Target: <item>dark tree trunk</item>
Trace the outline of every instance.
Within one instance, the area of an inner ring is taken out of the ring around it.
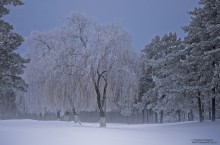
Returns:
[[[57,120],[60,120],[61,116],[60,117],[61,110],[58,110],[57,113]]]
[[[178,122],[181,122],[181,111],[179,110],[177,110],[178,120]]]
[[[186,112],[183,112],[183,120],[185,123],[186,119]]]
[[[199,121],[202,122],[203,120],[202,107],[201,102],[201,98],[200,97],[196,97],[198,98],[198,102],[199,112]]]
[[[93,79],[95,90],[97,97],[97,101],[98,107],[100,114],[100,119],[99,121],[100,127],[106,127],[106,120],[105,116],[104,107],[106,99],[107,88],[108,84],[107,80],[107,76],[104,76],[104,73],[107,71],[103,71],[102,73],[97,72],[98,77],[96,81],[95,78]],[[101,90],[100,83],[101,79],[105,80],[104,81],[104,86],[103,91]]]
[[[105,113],[102,109],[102,111],[100,111],[100,120],[99,121],[100,127],[106,127],[106,122]]]
[[[188,114],[188,121],[193,121],[192,113],[192,109]]]
[[[73,115],[76,115],[76,111],[74,107],[73,109],[72,107]]]
[[[147,123],[149,123],[149,109],[145,110],[147,111]]]
[[[202,103],[202,120],[206,119],[205,118],[204,113],[205,115],[204,107],[204,103]]]
[[[210,101],[209,104],[208,112],[209,116],[209,120],[212,120],[212,111]]]
[[[163,116],[164,112],[165,111],[161,110],[160,115],[160,123],[163,123]]]
[[[148,105],[148,103],[146,103],[142,111],[142,123],[146,123],[146,118],[145,118],[146,116],[145,116],[145,111],[147,113],[147,123],[148,123],[149,115],[148,113],[150,113],[148,112],[147,105]],[[146,111],[147,111],[147,112]]]
[[[100,111],[100,117],[105,117],[105,112],[104,111]]]
[[[212,113],[211,110],[209,110],[209,120],[212,120]],[[211,108],[210,108],[211,109]]]
[[[41,121],[42,119],[43,121],[43,116],[41,112],[39,115]]]
[[[69,111],[65,111],[64,116],[64,121],[70,121],[70,112]]]
[[[158,123],[158,115],[156,111],[155,114],[155,121],[153,122]]]
[[[194,121],[194,114],[192,109],[191,112],[191,121]]]
[[[80,123],[79,113],[77,113],[75,108],[72,108],[73,114],[73,118],[75,123]]]
[[[153,121],[154,111],[151,109],[149,109],[149,124],[150,122],[153,123]]]
[[[216,113],[214,112],[216,112],[215,105],[215,98],[216,97],[212,98],[212,121],[215,121],[216,117]]]
[[[142,112],[142,123],[145,123],[145,109],[143,109]]]

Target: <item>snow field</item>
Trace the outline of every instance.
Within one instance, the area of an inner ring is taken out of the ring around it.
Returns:
[[[107,124],[107,128],[99,128],[99,125],[95,123],[82,123],[82,125],[76,124],[72,122],[52,121],[19,120],[5,120],[0,122],[0,145],[160,145],[164,144],[175,145],[185,145],[200,144],[198,143],[193,143],[193,141],[209,140],[213,140],[213,145],[220,145],[220,121],[212,122],[205,122],[201,123],[195,122],[180,123],[164,124],[145,124],[137,125],[115,124]]]

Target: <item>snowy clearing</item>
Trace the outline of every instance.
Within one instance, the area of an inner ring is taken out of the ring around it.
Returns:
[[[72,122],[52,121],[21,120],[2,120],[0,123],[0,145],[161,145],[165,144],[174,145],[185,145],[200,144],[203,142],[202,144],[211,144],[220,145],[220,139],[219,137],[220,133],[220,119],[215,122],[207,121],[202,123],[196,122],[175,123],[169,124],[142,124],[138,125],[116,124],[107,124],[107,128],[99,128],[99,124],[93,123],[82,123],[82,125],[76,124]]]

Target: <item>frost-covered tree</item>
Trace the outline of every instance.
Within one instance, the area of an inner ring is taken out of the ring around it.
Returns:
[[[0,1],[0,102],[1,112],[3,108],[7,110],[2,111],[4,112],[11,111],[12,107],[16,106],[15,105],[15,90],[19,90],[23,91],[26,89],[27,85],[21,77],[20,74],[23,74],[24,64],[28,62],[29,61],[23,58],[17,53],[15,51],[22,43],[23,42],[23,38],[18,34],[14,32],[13,31],[13,27],[7,22],[6,22],[2,19],[4,15],[5,15],[9,14],[9,10],[6,6],[11,4],[15,6],[24,4],[19,0],[7,0],[3,1]]]
[[[219,81],[220,49],[220,0],[200,0],[199,4],[201,5],[200,7],[195,9],[189,13],[192,20],[188,26],[183,27],[183,29],[187,34],[184,41],[187,45],[187,49],[185,49],[185,53],[187,57],[185,63],[186,67],[190,68],[191,66],[191,71],[185,76],[194,87],[191,87],[197,95],[199,107],[200,121],[202,121],[204,117],[203,116],[203,111],[202,105],[208,102],[211,98],[212,104],[212,120],[215,121],[215,98],[220,96],[218,95],[219,91]]]
[[[29,47],[27,55],[29,57],[32,59],[31,63],[27,66],[24,76],[30,85],[28,92],[25,94],[24,98],[26,98],[27,110],[33,113],[44,114],[50,112],[59,114],[64,115],[65,113],[72,112],[74,113],[74,118],[78,118],[79,111],[89,110],[94,103],[88,104],[93,98],[88,96],[92,94],[91,87],[89,83],[84,83],[85,79],[83,76],[83,72],[78,68],[79,64],[84,63],[82,59],[80,60],[78,56],[79,52],[78,43],[79,42],[65,34],[67,33],[63,27],[46,32],[36,32],[32,33],[27,42]]]
[[[202,6],[189,13],[192,17],[191,23],[183,28],[187,35],[184,40],[184,47],[181,41],[178,41],[174,35],[165,35],[161,38],[157,35],[144,50],[146,56],[147,68],[152,70],[152,78],[155,86],[145,92],[142,98],[153,98],[154,103],[147,106],[152,106],[155,110],[174,109],[179,113],[182,110],[190,114],[194,111],[198,111],[199,120],[203,122],[205,115],[205,111],[211,108],[212,112],[211,114],[209,110],[209,116],[211,116],[213,121],[215,120],[216,105],[215,100],[218,100],[219,96],[219,57],[220,53],[219,42],[220,42],[219,35],[220,30],[219,17],[220,19],[219,12],[220,2],[215,0],[210,1],[206,0],[199,1]],[[198,105],[198,109],[193,108],[196,101]]]
[[[148,105],[150,104],[150,101],[146,99],[148,98],[143,96],[149,96],[151,93],[152,95],[152,90],[155,86],[155,84],[152,78],[152,66],[151,68],[148,64],[147,66],[147,61],[148,61],[144,54],[144,52],[143,51],[140,57],[139,68],[139,74],[138,91],[138,99],[133,106],[142,112],[142,121],[144,124],[145,120],[145,111],[147,111],[147,123],[149,123],[149,109]],[[149,95],[147,95],[148,93]]]
[[[93,85],[96,95],[97,104],[100,115],[100,126],[106,126],[105,115],[106,109],[111,108],[110,104],[108,103],[111,99],[113,101],[115,97],[120,97],[118,104],[120,106],[125,104],[128,100],[132,101],[133,98],[136,91],[134,83],[136,79],[135,72],[132,66],[134,66],[133,61],[134,56],[131,48],[130,39],[129,35],[122,28],[118,26],[112,25],[97,25],[94,30],[90,44],[91,44],[89,50],[90,54],[88,60],[86,68],[87,74],[91,81]],[[115,81],[119,80],[123,82],[123,86],[114,86]],[[116,87],[121,87],[120,90],[121,90],[120,94],[114,94],[115,89],[120,89]],[[129,110],[122,110],[123,114]],[[129,104],[126,108],[124,105],[124,109],[128,109]],[[126,78],[130,78],[132,80],[124,79]],[[131,83],[133,80],[133,84]]]
[[[182,109],[180,104],[184,102],[184,97],[181,95],[185,93],[182,91],[182,87],[180,84],[180,75],[182,72],[180,65],[181,63],[182,56],[180,52],[184,48],[180,39],[178,39],[175,33],[169,33],[161,37],[157,36],[152,40],[150,44],[147,45],[143,51],[143,59],[145,64],[145,68],[143,72],[144,76],[141,80],[142,85],[140,88],[142,107],[154,110],[157,114],[160,113],[160,122],[163,122],[163,117],[164,111],[170,111],[174,110],[176,111]]]
[[[45,32],[38,32],[32,33],[28,40],[29,51],[28,55],[32,60],[25,72],[25,77],[30,84],[30,88],[25,98],[30,109],[27,110],[39,113],[47,111],[56,112],[73,111],[77,114],[81,111],[98,111],[100,114],[100,126],[106,126],[105,115],[106,111],[121,111],[122,114],[127,115],[131,114],[132,106],[137,90],[137,78],[136,74],[137,70],[134,53],[132,49],[130,37],[126,31],[119,26],[110,24],[108,25],[100,25],[93,22],[85,16],[78,13],[74,13],[68,17],[66,23],[61,27]],[[33,102],[39,102],[34,105]],[[31,77],[34,73],[35,75]]]

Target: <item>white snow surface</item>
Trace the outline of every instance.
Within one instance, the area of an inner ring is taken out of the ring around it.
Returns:
[[[80,125],[72,122],[52,121],[21,120],[2,120],[0,123],[0,145],[186,145],[207,144],[220,145],[220,120],[215,121],[217,122],[206,121],[202,123],[196,122],[175,123],[161,124],[143,124],[137,125],[117,124],[113,124],[109,123],[106,128],[99,128],[99,125],[96,123],[83,123]]]

